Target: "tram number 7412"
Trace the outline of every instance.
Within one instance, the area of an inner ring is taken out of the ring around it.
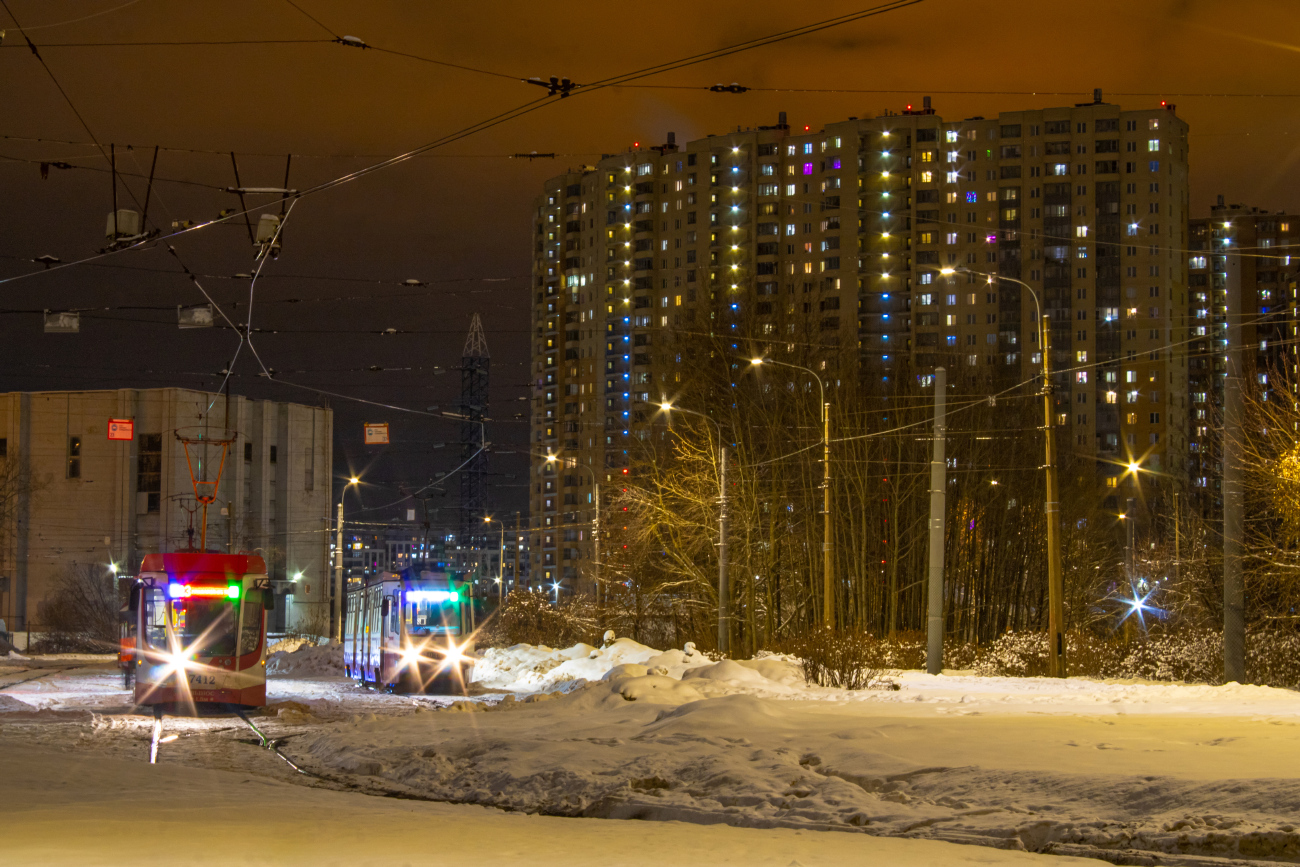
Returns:
[[[190,685],[216,685],[216,677],[212,675],[208,675],[195,673],[188,673],[187,678]]]

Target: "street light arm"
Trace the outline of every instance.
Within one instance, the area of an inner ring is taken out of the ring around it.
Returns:
[[[815,378],[819,386],[820,406],[821,410],[819,414],[824,418],[826,410],[824,384],[822,378],[813,370],[803,366],[781,361],[763,358],[757,361],[750,362],[756,365],[761,365],[770,364],[805,371]]]
[[[711,423],[717,428],[719,437],[719,443],[723,442],[723,437],[722,426],[720,422],[704,413],[697,411],[683,408],[670,404],[661,404],[661,408],[666,412],[680,412],[700,417]]]

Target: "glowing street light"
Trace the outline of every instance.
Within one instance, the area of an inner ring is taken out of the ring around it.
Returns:
[[[706,414],[692,410],[676,408],[670,401],[665,400],[658,405],[666,414],[674,410],[701,417],[715,425],[718,433],[719,455],[719,503],[718,588],[718,615],[717,632],[718,650],[724,653],[730,651],[729,606],[730,592],[728,578],[728,521],[726,472],[727,462],[727,449],[720,423]]]
[[[824,384],[821,377],[814,371],[800,365],[766,359],[760,356],[751,358],[751,366],[760,366],[766,363],[801,370],[810,374],[817,380],[819,386],[821,417],[823,428],[823,501],[824,535],[822,552],[823,568],[823,592],[824,598],[823,621],[827,627],[833,627],[835,622],[834,609],[834,585],[832,573],[831,484],[829,453],[829,406],[825,398]]]
[[[498,575],[495,580],[498,585],[499,597],[499,605],[504,605],[504,526],[503,522],[490,516],[484,516],[484,523],[489,524],[495,521],[500,525],[501,531],[498,570]]]
[[[343,537],[344,515],[344,500],[348,487],[359,486],[361,479],[357,476],[351,476],[340,497],[337,509],[335,555],[336,553],[334,589],[334,620],[333,639],[336,643],[342,641],[344,592],[343,587]]]

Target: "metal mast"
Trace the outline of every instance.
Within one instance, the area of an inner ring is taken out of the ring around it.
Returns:
[[[461,423],[461,460],[467,462],[460,474],[460,543],[463,548],[479,550],[485,546],[484,517],[488,514],[485,496],[485,479],[487,468],[487,453],[482,450],[485,443],[483,421],[488,407],[490,359],[486,340],[479,314],[474,313],[462,356],[461,400],[460,413],[464,419]]]

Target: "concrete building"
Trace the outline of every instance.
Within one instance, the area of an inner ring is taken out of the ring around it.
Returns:
[[[0,462],[29,484],[10,484],[13,508],[0,509],[0,609],[12,630],[40,629],[41,607],[69,567],[92,565],[131,574],[146,553],[183,550],[200,544],[201,517],[189,473],[219,483],[207,518],[207,549],[219,552],[256,551],[264,556],[278,592],[288,597],[276,609],[277,627],[326,604],[332,474],[332,411],[321,407],[245,399],[176,388],[46,392],[12,392],[0,396]],[[176,433],[215,436],[228,427],[238,433],[222,464],[219,446],[191,447],[189,459]],[[107,439],[110,419],[133,420],[133,437],[127,441]]]
[[[1187,413],[1186,358],[1171,348],[1185,345],[1188,128],[1170,106],[1126,111],[1096,93],[1092,103],[947,121],[930,106],[792,130],[783,112],[776,124],[649,148],[634,148],[548,180],[534,210],[532,569],[538,581],[574,587],[591,555],[595,483],[610,484],[628,463],[628,442],[648,423],[636,406],[659,396],[651,383],[681,381],[690,365],[655,370],[652,348],[675,330],[705,330],[778,346],[786,328],[835,347],[820,364],[836,378],[888,393],[892,373],[903,368],[922,379],[938,364],[988,379],[990,388],[1032,379],[1041,364],[1034,299],[1009,277],[1032,285],[1052,322],[1060,448],[1096,457],[1098,493],[1114,508],[1128,495],[1122,467],[1134,459],[1159,472],[1184,464]]]
[[[1190,400],[1188,473],[1193,501],[1206,518],[1221,519],[1222,500],[1219,427],[1226,370],[1229,321],[1241,325],[1241,339],[1253,362],[1257,388],[1272,397],[1274,388],[1269,375],[1285,367],[1293,380],[1296,374],[1296,276],[1300,260],[1300,218],[1239,204],[1227,204],[1221,195],[1207,217],[1191,220],[1189,235],[1189,307],[1186,313],[1190,326],[1189,394]]]

